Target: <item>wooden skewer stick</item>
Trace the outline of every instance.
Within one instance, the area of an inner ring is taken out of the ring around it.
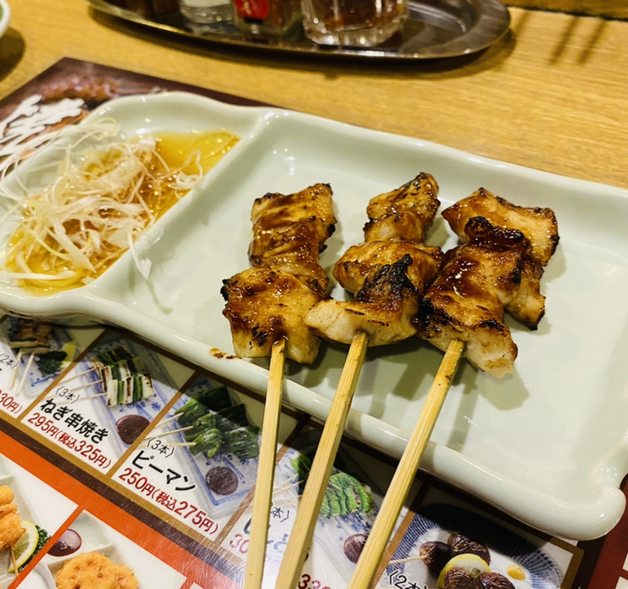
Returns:
[[[93,385],[98,384],[104,382],[101,380],[93,381],[76,387],[68,390],[67,392],[72,392],[89,387]],[[95,398],[107,395],[106,391],[105,393],[101,393],[93,395],[84,396],[80,399],[88,399]],[[52,398],[59,395],[55,394],[51,394],[46,398]]]
[[[9,387],[12,389],[15,383],[16,378],[21,358],[22,358],[23,353],[23,349],[21,347],[16,358],[16,363],[15,368],[13,372]]]
[[[367,348],[367,336],[365,332],[358,332],[353,338],[338,386],[331,407],[306,484],[288,543],[286,548],[277,579],[276,589],[293,589],[297,586],[305,559],[310,546],[314,530],[347,418]]]
[[[191,447],[197,445],[197,442],[193,441],[189,441],[184,442],[179,442],[165,443],[170,447]],[[151,441],[155,438],[154,437],[150,437],[143,440],[140,445],[142,446],[146,445]]]
[[[301,480],[297,480],[297,481],[292,483],[288,485],[282,485],[273,489],[273,495],[277,495],[288,491],[301,484]]]
[[[60,383],[64,384],[79,377],[97,370],[97,367],[93,367],[88,370],[78,373],[73,375],[68,378],[62,379],[64,380]]]
[[[88,395],[84,396],[79,399],[90,399],[102,397],[107,395],[107,393],[98,393],[100,394]],[[72,389],[75,390],[77,389]]]
[[[93,381],[76,387],[68,390],[70,391],[68,392],[74,392],[74,391],[89,387],[103,382],[102,379],[101,380]],[[96,396],[101,396],[101,394],[100,394]]]
[[[175,447],[189,447],[194,446],[198,443],[196,442],[193,441],[189,442],[180,442],[168,443],[168,446]]]
[[[20,381],[17,389],[15,393],[15,397],[16,396],[20,395],[25,385],[28,375],[28,373],[32,365],[34,358],[35,354],[33,352],[29,357],[28,361],[25,367],[23,375]]]
[[[194,428],[194,424],[186,427],[173,430],[150,436],[151,439],[158,438],[162,437],[181,432],[187,431]]]
[[[299,503],[297,498],[295,497],[294,496],[293,500],[273,501],[273,507],[288,508],[298,508]]]
[[[422,560],[422,556],[416,555],[414,556],[401,559],[396,559],[388,561],[387,566],[394,564],[398,564],[418,560]]]
[[[71,403],[76,402],[83,400],[87,400],[106,396],[108,393],[100,393],[98,394],[82,396],[79,395],[77,399],[65,399],[58,402],[59,405]],[[46,398],[53,398],[56,396],[54,395]],[[78,387],[81,388],[83,387]],[[72,389],[75,390],[77,389]]]
[[[270,511],[272,500],[278,431],[281,410],[286,339],[283,338],[273,344],[271,358],[262,429],[257,477],[253,502],[253,508],[244,583],[244,589],[258,589],[262,585]]]
[[[10,552],[13,569],[15,575],[17,578],[18,573],[18,569],[16,560],[15,555],[14,545],[10,545]]]
[[[452,340],[449,345],[429,392],[424,406],[396,470],[377,517],[362,551],[348,589],[368,589],[373,583],[374,577],[416,473],[421,459],[455,374],[464,350],[464,342]]]
[[[156,425],[154,429],[156,429],[179,418],[180,416],[181,415],[177,414],[160,422],[160,423]]]
[[[278,486],[274,487],[273,492],[275,494],[281,491],[285,488],[289,488],[295,484],[299,484],[300,482],[299,474],[295,472],[295,474],[291,476]]]

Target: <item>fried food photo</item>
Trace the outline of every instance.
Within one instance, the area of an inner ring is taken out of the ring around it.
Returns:
[[[3,484],[0,488],[0,551],[11,548],[23,535],[26,531],[18,514],[18,509],[14,499],[14,494],[10,487]]]
[[[103,554],[96,552],[87,552],[67,561],[56,577],[56,589],[138,589],[139,584],[133,572],[129,567],[115,563]]]

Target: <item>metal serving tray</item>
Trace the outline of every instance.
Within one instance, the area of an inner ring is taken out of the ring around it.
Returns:
[[[191,27],[177,10],[161,16],[145,16],[113,4],[106,0],[87,0],[93,9],[129,21],[155,29],[210,42],[296,53],[412,60],[451,57],[469,54],[487,48],[501,38],[509,30],[510,16],[506,7],[497,0],[410,0],[410,17],[401,31],[381,45],[371,48],[355,48],[340,46],[320,46],[306,38],[300,26],[288,36],[281,39],[274,39],[250,36],[240,31],[232,24],[205,25]]]

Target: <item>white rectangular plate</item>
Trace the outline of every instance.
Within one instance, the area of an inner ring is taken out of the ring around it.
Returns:
[[[602,536],[614,526],[623,512],[624,498],[618,487],[628,467],[627,429],[628,407],[626,359],[628,355],[626,294],[628,290],[628,191],[565,178],[486,159],[419,140],[375,132],[293,112],[267,108],[236,107],[187,94],[177,93],[118,99],[104,105],[90,118],[115,117],[128,137],[145,131],[229,128],[243,139],[195,188],[138,241],[138,247],[153,264],[148,282],[141,277],[128,253],[100,278],[84,288],[37,299],[10,285],[0,286],[0,304],[13,312],[61,321],[93,319],[126,327],[182,357],[260,393],[265,393],[268,361],[250,362],[224,356],[233,352],[228,321],[222,317],[221,281],[248,267],[247,250],[251,235],[250,211],[254,199],[268,192],[293,193],[319,181],[332,184],[339,222],[321,261],[328,271],[348,246],[362,241],[368,199],[405,183],[424,170],[437,179],[443,209],[482,186],[519,205],[552,207],[558,217],[561,242],[542,279],[548,312],[535,333],[509,320],[519,351],[514,374],[498,381],[463,362],[434,431],[421,468],[484,499],[534,527],[567,538],[584,539]],[[401,455],[443,354],[417,338],[400,344],[369,350],[348,423],[348,433],[393,456]],[[347,350],[323,344],[318,361],[310,367],[288,364],[285,402],[324,420],[340,374]],[[429,233],[428,243],[448,248],[456,241],[440,216]],[[337,286],[331,294],[343,298]]]

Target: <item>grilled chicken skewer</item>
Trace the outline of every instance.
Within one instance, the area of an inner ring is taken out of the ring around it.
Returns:
[[[482,189],[446,209],[442,214],[463,244],[446,255],[444,270],[423,298],[417,320],[418,336],[429,341],[441,350],[445,350],[452,338],[466,342],[465,356],[476,367],[494,376],[500,377],[512,371],[517,349],[507,326],[503,323],[504,310],[532,330],[536,329],[545,311],[545,298],[540,292],[540,278],[559,241],[558,228],[554,213],[549,209],[519,207]]]
[[[465,354],[474,366],[496,377],[501,377],[510,372],[517,354],[517,345],[513,342],[510,330],[504,323],[504,307],[517,298],[522,278],[522,263],[526,254],[530,249],[530,243],[520,231],[493,227],[484,217],[472,217],[465,226],[465,242],[447,253],[441,273],[429,289],[421,303],[417,321],[419,337],[427,340],[444,352],[453,339],[467,343]]]
[[[356,296],[350,301],[322,300],[306,314],[305,322],[317,336],[336,342],[351,344],[348,355],[301,499],[295,522],[284,554],[276,585],[276,589],[292,589],[297,585],[314,530],[333,464],[344,429],[367,346],[379,346],[399,341],[415,334],[416,330],[412,320],[417,311],[421,294],[438,272],[442,256],[439,248],[430,248],[422,245],[425,233],[435,215],[439,205],[437,198],[438,187],[433,177],[424,173],[399,188],[373,198],[366,209],[370,220],[364,227],[365,242],[349,249],[335,265],[334,274],[339,283]]]
[[[277,193],[265,195],[254,202],[252,214],[254,236],[249,249],[249,257],[252,267],[224,281],[221,293],[227,302],[223,313],[230,322],[234,348],[237,355],[243,358],[270,357],[273,343],[283,338],[287,339],[286,356],[300,363],[312,363],[316,357],[320,342],[303,324],[303,316],[309,308],[326,297],[328,279],[319,263],[319,255],[335,228],[331,188],[324,184],[317,184],[297,193],[286,195]]]
[[[301,363],[312,363],[316,357],[320,342],[303,323],[303,315],[314,304],[326,298],[328,279],[319,263],[319,255],[335,228],[331,187],[324,184],[317,184],[297,193],[286,195],[273,192],[255,200],[252,211],[253,237],[248,253],[252,267],[223,282],[222,294],[227,302],[223,313],[230,322],[235,351],[238,356],[249,358],[271,356],[266,398],[248,553],[244,589],[258,589],[262,583],[276,456],[277,437],[282,397],[282,384],[285,356]]]
[[[446,352],[419,419],[410,437],[355,569],[348,589],[365,589],[371,586],[379,569],[381,559],[413,480],[465,348],[467,357],[475,366],[499,378],[511,370],[517,351],[509,330],[503,322],[504,308],[533,330],[544,313],[544,300],[539,290],[539,282],[544,267],[555,250],[559,239],[555,216],[550,209],[518,207],[482,189],[472,195],[445,210],[443,215],[464,243],[446,254],[443,269],[422,300],[417,320],[418,334]]]

